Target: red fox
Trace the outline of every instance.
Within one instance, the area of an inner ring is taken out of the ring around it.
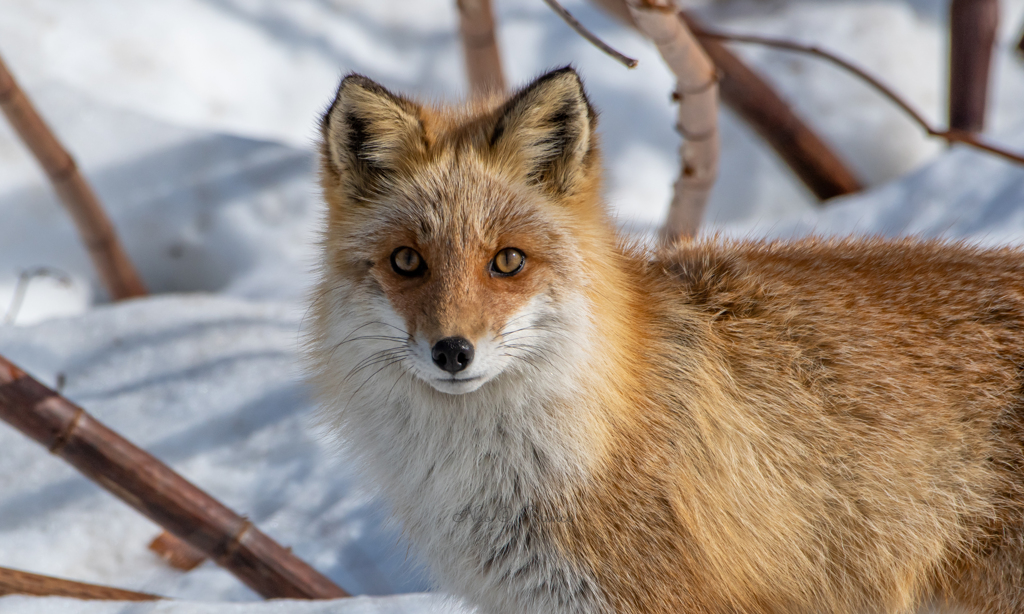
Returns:
[[[507,99],[456,108],[419,105],[359,75],[346,76],[322,122],[322,186],[328,209],[322,243],[322,276],[313,298],[308,357],[326,418],[354,451],[440,583],[487,613],[579,614],[908,613],[930,608],[1009,614],[1024,611],[1024,252],[934,241],[862,239],[778,241],[683,240],[660,252],[624,242],[602,201],[596,115],[574,70],[565,68],[544,75]]]

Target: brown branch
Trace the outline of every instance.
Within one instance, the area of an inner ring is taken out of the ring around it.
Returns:
[[[950,6],[950,42],[949,127],[968,132],[981,132],[984,127],[989,86],[990,65],[999,22],[999,11],[998,0],[953,0]]]
[[[1016,153],[986,142],[976,134],[955,129],[942,130],[934,127],[908,102],[892,89],[859,67],[828,51],[813,45],[808,45],[786,40],[759,36],[730,34],[707,30],[696,32],[697,37],[743,43],[751,43],[796,52],[810,54],[821,58],[851,73],[867,83],[899,107],[929,135],[944,139],[949,142],[961,143],[979,149],[1020,164],[1024,164],[1024,155]]]
[[[496,31],[491,0],[456,0],[460,18],[460,30],[468,79],[472,98],[477,99],[485,98],[490,95],[503,93],[506,89],[500,54],[496,38]]]
[[[65,460],[85,475],[176,536],[203,552],[265,598],[327,599],[349,596],[346,592],[257,529],[251,522],[235,513],[190,483],[152,456],[125,440],[84,411],[25,373],[0,356],[0,418]]]
[[[0,567],[0,596],[17,595],[62,597],[86,600],[131,601],[151,601],[163,599],[159,596],[110,587],[79,582]]]
[[[1024,54],[1024,31],[1022,31],[1021,37],[1017,45],[1017,49],[1020,53]]]
[[[846,164],[792,109],[774,88],[720,42],[704,38],[700,42],[719,70],[721,99],[753,128],[821,201],[862,190],[861,184]],[[636,27],[624,0],[590,0],[627,25]],[[690,12],[682,11],[679,15],[695,33],[701,26]]]
[[[585,27],[560,4],[555,0],[544,0],[546,4],[570,26],[574,30],[581,36],[596,47],[628,68],[635,68],[638,64],[638,60],[629,57],[614,49],[599,38]]]
[[[147,295],[146,288],[123,248],[114,228],[94,192],[79,171],[73,158],[61,145],[19,86],[0,58],[0,107],[21,139],[32,152],[48,176],[58,196],[72,218],[98,272],[100,279],[113,300],[118,300]]]

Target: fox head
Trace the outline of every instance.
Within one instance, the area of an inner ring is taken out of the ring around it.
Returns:
[[[567,67],[542,76],[507,99],[465,108],[433,108],[394,94],[364,76],[346,76],[322,121],[321,180],[328,207],[322,282],[317,304],[323,360],[345,365],[343,370],[322,364],[353,386],[361,386],[380,374],[386,382],[406,376],[447,396],[469,394],[508,374],[549,367],[563,359],[575,330],[591,321],[585,299],[587,283],[602,269],[601,260],[616,240],[599,197],[600,163],[595,135],[596,117],[575,71]]]

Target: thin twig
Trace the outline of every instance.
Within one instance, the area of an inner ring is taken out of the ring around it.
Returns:
[[[581,36],[609,56],[631,69],[638,65],[638,60],[627,56],[616,50],[603,41],[585,27],[573,16],[556,0],[544,0],[544,2],[570,26],[574,30]]]
[[[942,130],[934,127],[901,96],[888,86],[859,67],[836,55],[815,45],[809,45],[782,39],[752,35],[738,35],[703,29],[693,31],[697,37],[741,43],[747,43],[814,55],[832,63],[853,74],[870,85],[899,107],[925,131],[930,135],[952,142],[961,143],[988,152],[1019,164],[1024,164],[1024,155],[1012,152],[984,141],[977,134],[955,129]]]
[[[80,582],[0,567],[0,596],[9,595],[20,595],[62,597],[84,600],[121,601],[152,601],[164,599],[159,596],[111,587]]]
[[[71,284],[71,278],[65,273],[61,271],[47,267],[40,267],[24,271],[19,275],[11,301],[6,315],[4,319],[4,324],[13,324],[21,308],[30,282],[37,277],[50,277],[56,279],[63,285],[67,286]]]

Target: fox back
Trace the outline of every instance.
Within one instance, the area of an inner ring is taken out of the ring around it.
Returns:
[[[507,99],[456,108],[420,105],[356,74],[345,79],[322,123],[321,181],[328,207],[307,355],[326,418],[358,457],[442,585],[492,613],[676,613],[913,612],[925,607],[954,607],[996,614],[1024,609],[1024,421],[1020,371],[1024,361],[1024,254],[1014,249],[988,250],[941,242],[809,239],[790,243],[686,241],[656,254],[622,242],[602,200],[595,114],[574,71],[563,69],[547,74]]]

